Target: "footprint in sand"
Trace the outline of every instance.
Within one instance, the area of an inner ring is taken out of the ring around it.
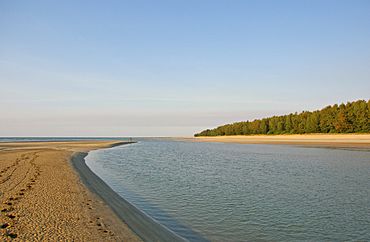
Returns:
[[[0,228],[4,229],[5,228],[9,227],[11,225],[9,223],[5,223],[1,225]]]
[[[17,238],[17,234],[13,233],[6,233],[5,235],[10,237],[11,238]]]

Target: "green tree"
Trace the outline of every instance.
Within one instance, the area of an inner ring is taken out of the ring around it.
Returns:
[[[197,136],[235,135],[266,134],[277,134],[290,133],[294,134],[313,133],[341,133],[364,132],[370,132],[370,101],[359,100],[354,102],[349,102],[345,104],[335,105],[326,107],[321,110],[311,112],[305,111],[297,113],[280,116],[275,116],[267,118],[250,121],[233,123],[220,126],[214,129],[208,129],[194,135]]]

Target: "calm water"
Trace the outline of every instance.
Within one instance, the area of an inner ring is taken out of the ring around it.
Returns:
[[[197,236],[189,231],[195,231],[211,241],[287,241],[308,240],[312,241],[355,240],[370,240],[370,152],[266,145],[248,145],[213,143],[199,143],[151,140],[145,140],[135,144],[91,152],[87,158],[87,164],[117,192],[132,203],[177,233],[192,240],[197,240]]]
[[[43,142],[50,141],[69,141],[98,140],[129,140],[129,138],[119,137],[0,137],[0,142],[24,142],[39,141]]]

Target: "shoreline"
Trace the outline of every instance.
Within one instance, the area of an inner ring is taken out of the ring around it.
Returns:
[[[103,200],[92,192],[81,182],[81,178],[71,164],[71,157],[77,152],[85,153],[93,150],[121,145],[128,142],[106,141],[94,141],[46,142],[0,142],[0,224],[0,236],[2,241],[10,241],[15,238],[22,240],[79,241],[143,241],[117,215]]]
[[[85,158],[89,152],[94,150],[111,148],[137,142],[132,142],[112,140],[85,140],[81,141],[44,141],[0,142],[0,211],[0,221],[6,225],[0,223],[0,235],[5,242],[14,238],[18,238],[22,240],[43,240],[105,241],[168,241],[181,242],[186,240],[150,217],[115,192],[98,176],[86,165]],[[18,184],[12,191],[8,192],[7,187],[14,183]],[[30,172],[31,168],[35,168],[35,172]],[[7,179],[1,181],[5,174]],[[23,184],[20,180],[26,180]]]
[[[157,222],[133,205],[119,195],[110,187],[88,167],[84,158],[89,154],[86,152],[75,152],[71,158],[71,164],[77,172],[86,188],[100,197],[113,211],[120,219],[128,225],[130,229],[136,233],[139,237],[145,241],[162,241],[167,242],[186,241],[185,239],[179,236]],[[123,144],[118,144],[111,147],[110,148],[121,145]]]
[[[355,150],[370,151],[370,134],[288,134],[286,135],[258,135],[242,136],[238,135],[234,136],[206,136],[190,138],[184,138],[184,140],[196,142],[218,142],[227,143],[250,144],[258,144],[281,145],[289,145],[305,147],[320,148],[329,148],[348,149]]]

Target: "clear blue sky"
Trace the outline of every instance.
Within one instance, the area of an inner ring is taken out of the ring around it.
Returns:
[[[148,1],[14,1],[0,1],[0,136],[189,136],[198,131],[225,123],[258,118],[304,110],[314,110],[330,104],[370,98],[370,1],[347,0],[303,1],[236,1],[196,0]]]

